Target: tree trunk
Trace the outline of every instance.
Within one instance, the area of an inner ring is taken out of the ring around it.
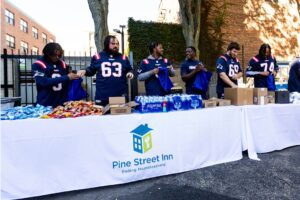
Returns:
[[[198,59],[200,54],[199,47],[200,30],[201,14],[201,4],[202,0],[179,0],[181,18],[182,20],[182,29],[183,33],[186,43],[187,46],[193,46],[196,48],[197,52],[197,57]]]
[[[95,33],[94,37],[97,50],[99,53],[102,49],[103,51],[103,44],[104,38],[109,34],[107,21],[108,15],[108,0],[88,0],[89,7],[94,21]]]

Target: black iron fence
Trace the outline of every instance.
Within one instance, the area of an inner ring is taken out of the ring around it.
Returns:
[[[37,94],[35,82],[31,72],[31,65],[42,55],[25,55],[9,53],[5,48],[2,55],[1,53],[1,97],[21,97],[21,104],[24,105],[31,104],[35,103]],[[63,58],[67,65],[71,66],[72,70],[85,69],[90,63],[91,59],[91,55],[85,55],[81,56],[65,56]],[[94,100],[95,90],[95,82],[96,76],[91,77],[83,77],[83,86],[86,90],[88,94],[87,100]],[[139,94],[138,93],[137,79],[135,78],[130,81],[130,86],[129,90],[132,98]],[[134,67],[134,72],[136,75],[136,67]]]

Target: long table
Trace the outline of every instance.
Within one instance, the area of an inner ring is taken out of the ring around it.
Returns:
[[[243,107],[245,117],[244,122],[245,127],[244,130],[244,134],[246,134],[247,146],[249,157],[253,159],[257,159],[257,153],[265,153],[277,150],[281,150],[288,147],[296,145],[300,145],[300,105],[290,104],[270,104],[265,106],[257,106],[251,105]]]
[[[81,189],[125,183],[144,179],[187,171],[226,162],[236,161],[242,158],[242,151],[248,149],[249,157],[253,159],[258,159],[257,154],[300,144],[299,133],[300,105],[267,105],[265,106],[233,106],[196,110],[161,113],[139,114],[112,116],[92,116],[68,119],[32,119],[12,121],[2,121],[1,130],[1,154],[2,158],[1,167],[1,195],[3,199],[10,199],[30,197]],[[277,140],[276,145],[270,144]],[[265,128],[272,126],[273,130]]]

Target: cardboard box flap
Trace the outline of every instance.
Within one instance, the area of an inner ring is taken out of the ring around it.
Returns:
[[[127,103],[127,106],[131,107],[131,108],[139,105],[140,104],[135,102],[135,101],[131,101]]]
[[[112,105],[121,104],[125,104],[125,97],[109,97],[109,104]]]

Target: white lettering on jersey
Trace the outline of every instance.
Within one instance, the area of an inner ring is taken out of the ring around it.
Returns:
[[[54,91],[60,91],[62,88],[62,83],[60,83],[56,86],[54,86],[52,87]],[[61,75],[56,73],[54,73],[54,75],[53,73],[51,77],[53,78],[60,77],[61,77]]]
[[[101,64],[101,68],[102,76],[105,77],[109,77],[113,75],[115,77],[121,77],[122,73],[122,67],[121,63],[117,62],[109,63],[111,62],[104,62],[102,63]],[[115,72],[112,72],[112,67],[115,67]]]

